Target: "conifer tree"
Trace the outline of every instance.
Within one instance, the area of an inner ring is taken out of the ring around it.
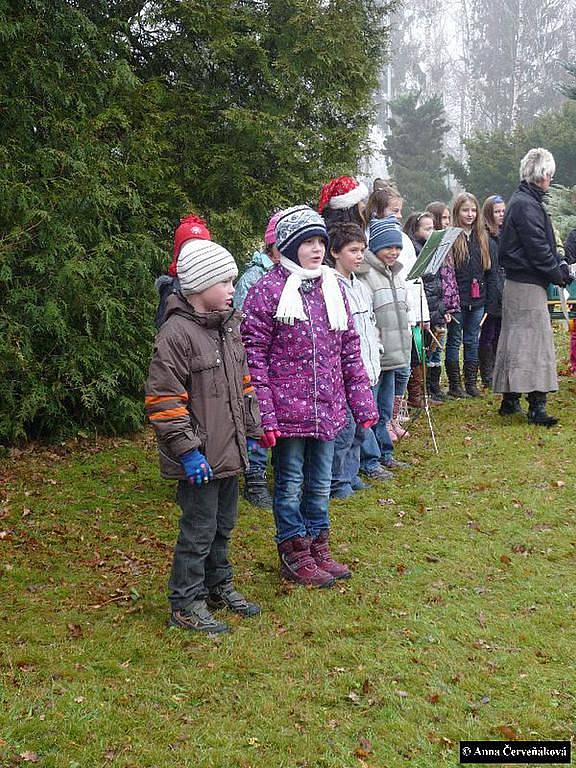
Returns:
[[[391,102],[390,133],[386,140],[385,153],[389,161],[390,174],[399,188],[405,200],[405,210],[421,210],[432,200],[450,200],[450,194],[443,179],[445,172],[443,146],[443,138],[449,127],[445,119],[441,98],[435,97],[422,101],[419,92],[409,92]]]

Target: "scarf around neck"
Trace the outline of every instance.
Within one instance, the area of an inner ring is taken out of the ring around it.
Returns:
[[[296,320],[307,320],[299,288],[304,280],[322,278],[322,292],[328,316],[330,329],[334,331],[343,331],[348,329],[348,314],[335,272],[327,266],[321,266],[316,269],[308,270],[283,256],[281,256],[280,263],[290,274],[283,288],[274,318],[286,324],[293,325]]]

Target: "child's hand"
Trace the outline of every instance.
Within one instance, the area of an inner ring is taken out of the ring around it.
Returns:
[[[213,472],[205,456],[199,451],[195,449],[184,454],[179,458],[189,483],[199,485],[209,482],[213,477]]]
[[[369,419],[365,421],[360,423],[360,426],[365,429],[368,429],[374,426],[378,423],[379,419],[377,418],[373,418],[375,419]]]
[[[280,431],[276,429],[266,430],[263,436],[259,440],[260,445],[266,449],[274,447],[276,444],[277,440],[281,435]]]

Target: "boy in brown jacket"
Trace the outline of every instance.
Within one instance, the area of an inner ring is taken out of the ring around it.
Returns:
[[[171,610],[170,624],[185,629],[212,633],[227,632],[228,626],[213,617],[208,608],[225,607],[246,617],[260,613],[260,607],[246,600],[232,585],[232,568],[228,558],[230,537],[237,517],[238,475],[248,467],[247,442],[256,441],[262,434],[257,401],[251,384],[239,330],[240,315],[232,309],[233,280],[239,273],[231,254],[218,244],[209,241],[191,240],[183,246],[177,264],[180,292],[168,298],[165,322],[158,334],[146,384],[146,409],[157,436],[162,478],[178,479],[177,498],[182,513],[169,583]]]

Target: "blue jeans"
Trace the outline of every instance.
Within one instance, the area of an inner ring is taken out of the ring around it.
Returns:
[[[464,362],[478,362],[478,352],[480,328],[480,322],[484,314],[484,306],[472,309],[462,309],[460,313],[454,313],[452,317],[461,322],[460,325],[453,319],[448,325],[447,341],[446,348],[446,362],[457,362],[459,359],[459,353],[462,342],[464,346]]]
[[[360,464],[361,446],[363,442],[365,430],[355,423],[350,409],[346,405],[347,417],[347,424],[336,437],[334,444],[334,454],[332,466],[331,492],[344,491],[353,491],[353,485],[358,475]]]
[[[380,460],[382,453],[373,429],[365,429],[362,442],[360,448],[360,455],[361,459],[360,464],[361,470],[368,475],[381,467]]]
[[[395,383],[395,396],[403,396],[406,390],[411,373],[411,366],[406,366],[406,367],[395,369],[394,373]]]
[[[258,444],[248,451],[249,467],[244,474],[248,476],[254,475],[261,476],[266,473],[268,457],[268,450]]]
[[[330,528],[328,511],[334,450],[334,441],[327,442],[308,437],[306,438],[280,438],[273,450],[273,460],[275,476],[273,499],[273,509],[276,526],[276,540],[278,544],[292,538],[310,536],[315,539],[322,530]]]
[[[374,428],[374,432],[380,448],[382,458],[387,459],[391,457],[393,453],[393,444],[386,426],[391,419],[393,410],[395,391],[395,378],[396,370],[404,370],[404,368],[381,371],[379,379],[375,387],[374,395],[377,405],[380,418]]]

